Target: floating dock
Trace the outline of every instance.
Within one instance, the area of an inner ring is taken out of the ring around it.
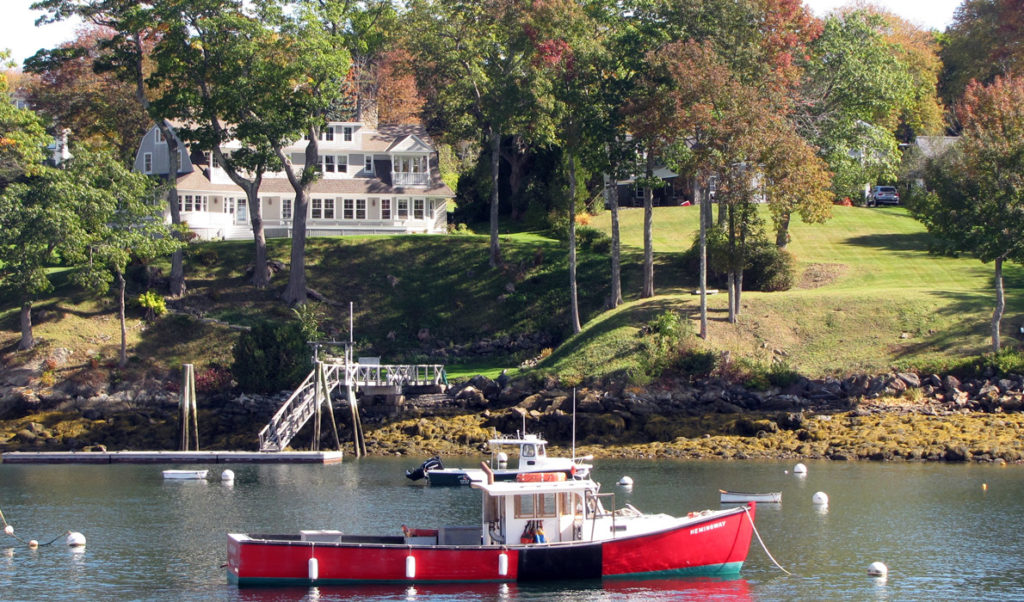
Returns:
[[[325,464],[340,463],[344,454],[339,451],[254,452],[234,451],[155,451],[73,452],[10,452],[0,455],[0,462],[11,464],[198,464],[202,463],[217,464],[284,464],[288,463]]]

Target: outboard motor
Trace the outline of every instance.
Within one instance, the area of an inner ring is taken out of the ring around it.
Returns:
[[[434,456],[424,462],[421,466],[414,470],[406,470],[406,477],[414,481],[425,478],[427,472],[431,470],[444,468],[439,456]]]

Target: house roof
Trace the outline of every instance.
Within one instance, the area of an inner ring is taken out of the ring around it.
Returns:
[[[915,142],[920,149],[925,157],[932,158],[940,156],[955,144],[959,138],[954,136],[919,136],[915,138]]]
[[[392,194],[454,197],[454,192],[435,176],[430,186],[424,187],[394,187],[378,178],[319,179],[311,187],[311,194],[345,195],[344,194],[364,195]],[[191,173],[178,178],[177,185],[179,192],[188,191],[242,195],[244,191],[232,184],[212,183],[199,169]],[[294,195],[294,190],[287,178],[265,178],[261,183],[260,194],[269,194]]]
[[[664,180],[677,177],[679,175],[665,167],[656,167],[652,173],[653,177],[659,179]],[[617,183],[622,185],[635,183],[636,176],[632,177],[632,178],[624,180],[618,180]]]
[[[389,152],[397,143],[413,136],[426,146],[425,152],[430,152],[434,150],[430,139],[424,127],[420,125],[379,125],[376,130],[364,133],[362,141],[362,150],[370,152]]]

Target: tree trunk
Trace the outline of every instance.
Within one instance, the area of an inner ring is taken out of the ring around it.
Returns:
[[[31,349],[35,346],[35,342],[33,334],[31,313],[32,305],[31,301],[23,301],[20,312],[20,316],[21,338],[17,347],[18,350],[27,350]]]
[[[254,268],[251,282],[256,289],[263,289],[269,286],[270,274],[267,262],[266,240],[264,230],[261,204],[258,196],[262,181],[263,169],[257,169],[251,180],[247,179],[240,174],[232,162],[225,157],[220,147],[214,149],[214,153],[230,179],[246,193],[246,201],[248,208],[254,240]],[[223,133],[219,122],[213,120],[212,124],[219,135]]]
[[[172,225],[182,224],[176,184],[177,174],[180,168],[180,152],[174,131],[161,120],[159,124],[159,129],[167,142],[168,150],[168,169],[167,180],[169,189],[167,195]],[[169,278],[169,292],[172,297],[183,297],[187,291],[184,277],[183,256],[184,250],[180,248],[173,252],[171,260],[171,270]],[[180,233],[175,235],[180,237]]]
[[[717,200],[718,207],[717,220],[717,224],[720,229],[725,229],[727,223],[727,219],[728,211],[723,201],[718,194],[719,198]]]
[[[706,189],[701,186],[701,180],[699,174],[694,181],[694,197],[699,203],[699,276],[700,298],[700,331],[699,336],[707,341],[708,335],[707,296],[707,229],[711,219],[711,206]]]
[[[992,331],[992,349],[994,353],[998,353],[1001,347],[1000,336],[1000,324],[1005,308],[1005,295],[1003,283],[1002,266],[1004,260],[1001,256],[995,259],[995,272],[994,276],[996,293],[996,304],[991,323]]]
[[[263,289],[269,286],[270,272],[267,263],[267,252],[266,241],[257,184],[246,190],[248,206],[255,246],[254,268],[252,280],[253,286],[258,289]]]
[[[282,147],[275,147],[275,151],[285,166],[285,171],[295,194],[293,213],[293,223],[289,273],[289,281],[281,298],[289,305],[299,305],[305,302],[307,294],[304,260],[305,245],[307,233],[308,193],[307,189],[313,182],[312,168],[318,163],[318,145],[319,127],[309,129],[308,136],[309,140],[305,152],[305,162],[301,178],[295,175],[290,161],[285,156]]]
[[[740,217],[739,238],[737,248],[738,255],[737,266],[734,275],[735,280],[734,295],[735,310],[734,315],[738,317],[741,313],[741,304],[743,277],[743,271],[745,268],[747,229],[749,217],[749,212],[751,208],[748,201],[745,196],[742,201]]]
[[[577,277],[576,270],[577,266],[576,245],[575,201],[576,189],[575,157],[570,149],[568,153],[569,201],[569,266],[570,288],[570,319],[574,334],[581,331],[577,290]]]
[[[736,267],[735,263],[736,257],[736,250],[735,213],[734,209],[730,204],[728,207],[719,199],[720,206],[719,213],[721,217],[723,209],[727,209],[728,229],[729,263],[729,267],[727,276],[728,290],[728,300],[729,306],[728,321],[733,324],[736,322],[736,315],[735,311],[736,307],[735,275]]]
[[[644,253],[643,276],[643,286],[640,298],[649,298],[654,296],[653,241],[653,189],[649,184],[644,190]],[[653,153],[648,152],[646,171],[646,176],[649,182],[653,180],[653,166],[654,158]]]
[[[501,263],[500,248],[498,236],[499,201],[500,134],[496,129],[491,131],[491,154],[492,184],[490,214],[490,238],[489,265],[493,268],[498,267]]]
[[[125,311],[125,294],[126,282],[123,274],[119,270],[116,273],[116,280],[118,285],[119,307],[119,315],[121,338],[118,366],[123,367],[127,365],[127,335]]]
[[[509,167],[508,180],[510,191],[512,210],[511,219],[516,220],[520,218],[520,205],[521,201],[520,194],[526,163],[529,157],[528,151],[521,135],[512,136],[512,149],[500,153],[500,156],[505,160]]]
[[[615,180],[605,173],[605,193],[611,216],[611,293],[609,305],[613,309],[622,303],[620,247],[619,209]]]
[[[777,225],[776,238],[776,247],[783,250],[788,244],[789,240],[789,233],[788,229],[790,224],[791,214],[787,211],[779,215],[779,220]]]
[[[157,118],[156,124],[168,146],[168,167],[167,180],[169,188],[167,196],[172,225],[179,226],[181,222],[176,185],[177,173],[180,167],[180,156],[176,137],[170,125],[163,118]],[[148,55],[144,48],[141,31],[130,36],[136,59],[130,66],[134,82],[136,99],[147,113],[152,108],[145,92],[146,85],[143,61]],[[184,278],[183,258],[184,250],[179,248],[172,254],[169,281],[169,292],[172,297],[180,297],[186,294],[186,286]]]

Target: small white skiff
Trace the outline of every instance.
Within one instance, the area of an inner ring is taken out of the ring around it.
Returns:
[[[163,479],[186,480],[207,480],[208,470],[162,470]]]
[[[761,493],[743,492],[720,490],[720,499],[721,503],[743,503],[752,501],[759,503],[781,503],[782,492],[765,492]]]

